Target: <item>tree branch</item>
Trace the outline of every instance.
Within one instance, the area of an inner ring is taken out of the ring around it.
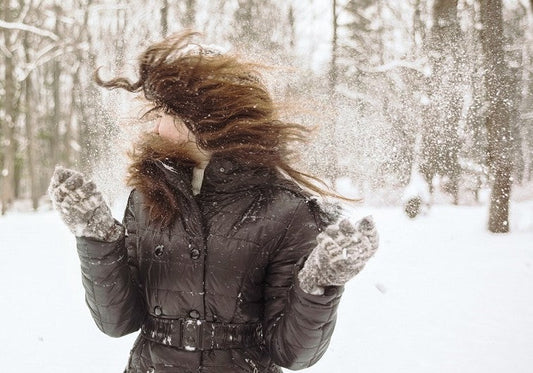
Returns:
[[[359,68],[363,71],[369,73],[385,73],[392,70],[399,68],[404,68],[415,71],[426,77],[431,75],[431,72],[426,65],[419,61],[412,62],[400,60],[395,60],[390,62],[389,62],[380,66],[371,67],[367,68]]]
[[[55,50],[55,46],[50,48],[45,48],[45,51],[40,53],[40,55],[33,61],[25,66],[24,68],[17,77],[18,81],[24,81],[28,77],[30,73],[38,67],[60,56],[74,52],[78,50],[88,50],[88,47],[86,43],[77,43],[79,44],[65,46],[61,49]]]
[[[45,37],[52,39],[54,41],[58,41],[59,37],[54,33],[50,31],[18,22],[15,23],[11,22],[7,22],[0,19],[0,28],[15,30],[19,30],[29,32]]]

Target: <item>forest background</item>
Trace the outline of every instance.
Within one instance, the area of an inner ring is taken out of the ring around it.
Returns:
[[[92,81],[93,71],[101,65],[104,78],[120,74],[135,78],[136,58],[144,47],[170,33],[189,28],[203,32],[202,42],[216,44],[276,68],[265,71],[275,98],[298,113],[289,112],[288,118],[310,125],[321,125],[314,142],[300,154],[302,167],[332,183],[340,192],[345,185],[369,202],[379,204],[402,204],[402,195],[419,178],[434,197],[428,200],[454,204],[488,204],[487,227],[492,233],[509,231],[509,200],[513,191],[531,197],[533,186],[533,24],[532,1],[520,0],[321,0],[219,0],[145,1],[69,0],[0,0],[0,195],[2,216],[22,201],[35,210],[46,203],[46,189],[56,163],[89,173],[111,200],[121,192],[126,152],[137,123],[143,102],[125,93],[101,91]]]

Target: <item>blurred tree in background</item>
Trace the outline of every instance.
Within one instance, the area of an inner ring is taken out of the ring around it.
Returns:
[[[314,142],[302,154],[303,166],[334,184],[341,175],[350,178],[360,196],[385,203],[398,203],[401,192],[418,173],[426,179],[427,187],[453,204],[478,202],[481,189],[492,188],[489,230],[506,231],[511,183],[526,184],[533,182],[533,112],[532,79],[533,17],[528,0],[459,0],[409,1],[375,0],[288,1],[226,0],[211,2],[204,0],[119,1],[101,0],[0,0],[0,197],[2,215],[19,199],[29,200],[35,210],[42,201],[54,166],[59,163],[98,176],[104,163],[117,156],[117,145],[125,144],[119,124],[138,118],[133,97],[99,89],[92,81],[93,71],[101,65],[103,78],[121,74],[135,78],[136,57],[143,47],[169,33],[189,28],[204,32],[204,41],[230,47],[251,58],[282,67],[281,71],[267,72],[275,97],[282,102],[300,101],[303,114],[298,119],[309,125],[323,124]]]

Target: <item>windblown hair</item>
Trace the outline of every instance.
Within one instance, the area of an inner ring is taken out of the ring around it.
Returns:
[[[121,77],[106,81],[99,78],[98,69],[95,73],[95,80],[99,85],[110,89],[121,88],[131,92],[142,92],[147,100],[154,104],[154,109],[161,110],[180,118],[195,136],[199,147],[213,154],[225,154],[247,164],[265,166],[280,169],[304,188],[321,195],[337,195],[319,187],[312,181],[321,181],[315,177],[299,171],[290,165],[292,158],[291,143],[296,142],[306,142],[310,130],[299,124],[285,122],[278,119],[274,103],[266,87],[262,82],[258,64],[243,61],[228,53],[214,53],[211,49],[190,42],[197,33],[187,31],[172,35],[163,40],[148,47],[140,57],[139,78],[135,83]],[[130,153],[133,163],[130,165],[128,183],[135,187],[134,173],[143,172],[143,163],[147,154],[155,159],[167,158],[163,152],[151,152],[146,149]]]

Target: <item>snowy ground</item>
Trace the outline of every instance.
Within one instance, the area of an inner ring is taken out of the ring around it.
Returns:
[[[398,208],[359,208],[355,215],[361,216],[369,212],[375,216],[382,237],[380,250],[362,273],[348,285],[340,307],[337,328],[329,350],[320,362],[305,372],[417,373],[484,372],[533,373],[533,200],[512,204],[512,233],[507,235],[493,235],[486,232],[486,208],[478,206],[461,207],[435,206],[428,215],[414,220],[406,219]],[[0,279],[2,332],[0,336],[0,370],[4,372],[121,372],[125,365],[134,334],[117,340],[101,334],[94,324],[84,303],[78,262],[73,238],[53,211],[44,211],[37,213],[14,213],[0,218]],[[117,218],[121,215],[121,207],[114,208]]]

